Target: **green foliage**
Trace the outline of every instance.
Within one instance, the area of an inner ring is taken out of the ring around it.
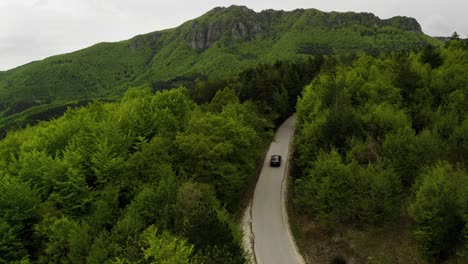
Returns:
[[[66,217],[56,218],[52,218],[46,217],[36,228],[37,234],[43,237],[47,243],[45,244],[44,251],[39,260],[40,263],[81,263],[85,262],[89,249],[90,245],[89,226],[86,224],[80,224]]]
[[[254,175],[264,142],[270,139],[272,124],[250,100],[241,104],[233,89],[222,90],[204,112],[191,100],[187,89],[181,88],[153,93],[144,86],[128,90],[122,101],[110,103],[94,102],[81,109],[71,109],[61,118],[9,134],[0,144],[0,228],[2,232],[0,243],[3,261],[26,261],[30,259],[39,263],[147,263],[178,262],[183,263],[245,263],[239,240],[233,235],[238,231],[231,215],[238,213],[240,203],[249,181]],[[157,235],[155,227],[162,231]]]
[[[401,208],[407,209],[414,224],[414,235],[422,256],[428,260],[438,262],[449,258],[465,262],[467,254],[466,243],[466,170],[467,100],[467,53],[465,48],[455,41],[444,48],[428,47],[417,53],[384,55],[378,57],[362,56],[350,64],[344,61],[326,62],[324,71],[305,88],[297,104],[297,128],[294,144],[293,172],[295,177],[294,196],[295,205],[307,215],[323,220],[332,227],[338,229],[349,224],[354,226],[379,225],[387,220],[405,218],[406,212],[402,212]],[[329,65],[337,65],[335,70]]]
[[[123,98],[123,106],[118,113],[118,122],[120,127],[126,129],[135,136],[141,136],[150,139],[156,134],[166,137],[174,137],[177,133],[185,128],[189,118],[189,113],[193,106],[193,102],[190,101],[187,90],[183,87],[162,92],[158,92],[153,96],[148,96],[152,92],[146,87],[138,91],[135,89],[130,89]]]
[[[423,256],[427,258],[444,259],[448,256],[454,253],[455,247],[459,241],[463,238],[461,231],[465,224],[461,215],[461,208],[465,205],[460,204],[463,193],[463,188],[468,181],[468,174],[463,171],[458,171],[446,163],[439,163],[432,168],[427,172],[422,174],[423,179],[421,186],[418,190],[414,201],[409,208],[409,212],[416,224],[416,228],[414,232],[415,236],[418,241],[420,251]]]
[[[109,241],[105,231],[103,231],[96,236],[93,243],[90,248],[89,252],[89,256],[87,258],[87,263],[94,264],[107,263],[111,262],[109,260],[109,250],[110,246],[109,245]]]
[[[175,225],[175,229],[189,239],[188,241],[199,246],[199,247],[204,248],[211,245],[222,244],[225,237],[216,233],[229,232],[224,224],[217,218],[217,202],[213,191],[209,185],[199,184],[189,182],[182,185],[177,192],[177,200],[174,206],[174,209],[176,214]]]
[[[254,69],[250,69],[243,72],[230,85],[234,87],[242,101],[249,99],[259,102],[260,111],[264,113],[277,122],[283,120],[293,112],[299,94],[302,87],[313,79],[318,73],[323,62],[323,58],[318,56],[313,59],[306,60],[296,63],[288,63],[277,61],[273,65],[263,64],[258,66]]]
[[[172,220],[172,205],[176,202],[177,184],[173,175],[167,175],[166,177],[162,178],[157,186],[145,186],[135,197],[127,209],[129,214],[136,215],[147,225],[152,224],[158,227],[165,228],[169,227]]]
[[[26,183],[12,176],[4,175],[0,179],[0,215],[1,219],[10,225],[18,232],[25,232],[35,220],[37,220],[40,201],[38,194]]]
[[[18,237],[18,231],[14,228],[7,222],[0,218],[0,263],[8,263],[20,260],[27,256],[27,252],[25,251],[23,243]]]
[[[378,58],[364,55],[322,56],[318,53],[346,53],[350,51],[377,53],[384,50],[401,50],[438,43],[420,33],[417,22],[402,18],[381,20],[371,15],[326,13],[314,9],[279,14],[269,11],[257,13],[239,6],[212,11],[175,29],[152,33],[114,44],[102,43],[81,51],[54,57],[0,74],[0,126],[20,127],[29,122],[57,118],[19,131],[10,131],[0,143],[0,257],[7,261],[50,263],[245,263],[233,216],[238,215],[242,199],[253,176],[264,146],[271,138],[273,126],[291,114],[297,101],[298,124],[294,170],[300,176],[295,185],[295,200],[305,212],[317,215],[331,224],[376,225],[399,216],[401,193],[407,191],[423,168],[443,159],[465,166],[466,88],[466,51],[456,40],[446,48],[434,51],[442,57],[442,64],[435,68],[424,64],[434,62],[433,54],[388,55]],[[212,31],[214,38],[201,43],[196,34],[206,32],[219,20],[219,30]],[[465,243],[466,225],[464,220],[457,230],[458,244]],[[459,219],[466,219],[467,205],[457,201]],[[260,26],[245,33],[238,30],[238,23]],[[70,109],[63,116],[57,117],[67,106],[84,106]],[[303,86],[315,79],[298,99]],[[465,191],[456,199],[463,202]],[[315,78],[321,69],[324,73]]]
[[[452,33],[451,40],[460,40],[460,38],[459,34],[455,31]]]
[[[29,184],[13,176],[6,174],[4,176],[0,170],[0,263],[8,263],[24,259],[28,259],[27,250],[33,245],[33,234],[32,225],[38,221],[39,215],[39,207],[41,202],[40,197],[36,191],[31,188]]]
[[[202,263],[219,263],[219,261],[230,263],[244,263],[245,260],[243,256],[241,247],[235,241],[229,226],[228,222],[220,217],[221,213],[212,189],[207,185],[188,182],[181,186],[177,194],[177,201],[174,208],[176,214],[175,223],[175,230],[181,234],[188,238],[188,242],[195,244],[200,253],[198,261]]]
[[[231,104],[237,104],[239,103],[239,99],[236,94],[234,90],[229,88],[226,88],[222,90],[218,90],[213,98],[210,103],[210,110],[213,112],[221,112],[226,105]]]
[[[261,154],[258,152],[262,142],[256,131],[248,124],[254,121],[250,119],[253,115],[242,115],[245,111],[246,106],[239,104],[231,104],[231,106],[225,106],[220,114],[207,113],[195,115],[190,121],[186,131],[177,135],[175,143],[178,149],[180,168],[184,174],[191,178],[201,182],[210,183],[215,187],[217,195],[223,203],[227,205],[229,209],[234,210],[238,205],[236,199],[240,193],[244,192],[248,182],[249,174],[255,170],[255,157]]]
[[[425,130],[418,135],[415,135],[411,129],[407,128],[398,131],[397,133],[389,133],[382,144],[382,153],[386,162],[388,162],[389,166],[393,167],[396,173],[400,176],[403,183],[407,186],[409,186],[413,183],[421,168],[432,165],[437,161],[444,158],[446,154],[446,147],[443,141],[436,135],[426,130]]]
[[[455,128],[453,133],[449,139],[449,144],[450,154],[453,158],[452,159],[453,161],[464,162],[468,159],[468,115],[461,124]]]
[[[365,167],[357,166],[354,164],[343,164],[340,155],[334,149],[329,153],[320,153],[313,165],[313,169],[308,172],[308,176],[299,180],[296,184],[297,199],[298,203],[305,211],[324,219],[331,225],[338,223],[355,222],[365,224],[375,224],[394,219],[399,215],[399,207],[398,203],[401,190],[401,186],[398,177],[391,171],[385,170],[379,165],[369,165]]]
[[[411,128],[411,120],[404,111],[400,109],[396,109],[392,106],[385,103],[373,106],[371,110],[369,111],[369,115],[364,117],[367,125],[367,129],[372,136],[377,139],[382,140],[387,134],[391,133],[395,133],[406,128]]]
[[[355,197],[357,206],[355,219],[359,222],[372,224],[376,224],[397,219],[400,213],[400,203],[402,187],[399,177],[390,169],[385,168],[380,164],[370,164],[365,167],[358,166],[353,173],[357,175],[356,186],[351,189],[356,189]]]
[[[440,45],[438,41],[423,34],[418,23],[413,19],[399,17],[383,20],[371,14],[343,13],[327,13],[312,9],[289,12],[269,11],[257,13],[246,8],[234,6],[225,9],[217,8],[176,28],[136,36],[131,39],[114,43],[102,43],[71,53],[50,57],[44,60],[30,63],[0,74],[0,123],[1,135],[12,128],[23,127],[27,124],[34,124],[39,120],[48,120],[59,115],[65,111],[67,106],[82,105],[91,100],[113,100],[121,97],[128,88],[150,82],[154,89],[158,90],[187,84],[198,78],[221,79],[233,76],[260,63],[271,64],[278,60],[283,61],[300,61],[316,55],[343,54],[352,52],[377,54],[382,51],[408,50],[425,46],[429,44]],[[296,76],[284,76],[292,80],[305,76],[298,71]],[[205,98],[212,93],[207,89],[203,90],[208,93],[198,97],[205,97],[204,102],[210,101]],[[289,93],[290,99],[295,100],[300,91],[294,94]],[[265,78],[266,83],[273,81]]]
[[[438,67],[443,64],[443,60],[439,52],[433,46],[429,45],[424,48],[422,53],[421,55],[421,59],[423,63],[427,63],[430,64],[433,69]]]
[[[314,163],[314,168],[309,172],[309,176],[300,180],[297,184],[298,199],[305,210],[323,217],[329,216],[332,221],[338,221],[338,217],[342,216],[349,218],[350,212],[347,210],[352,210],[351,206],[343,202],[349,199],[349,196],[352,191],[351,187],[353,183],[351,172],[349,167],[342,163],[340,155],[334,150],[329,153],[322,153],[318,155],[317,159]]]
[[[175,237],[174,237],[167,232],[164,232],[160,235],[157,234],[157,229],[153,226],[151,226],[146,229],[142,235],[147,245],[144,249],[144,257],[149,263],[174,264],[185,264],[194,263],[190,258],[193,253],[193,245],[188,245],[185,240]]]

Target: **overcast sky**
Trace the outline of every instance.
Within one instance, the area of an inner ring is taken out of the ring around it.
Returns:
[[[124,40],[136,35],[178,26],[187,20],[195,18],[217,6],[244,5],[257,11],[268,9],[276,9],[291,10],[299,8],[314,8],[324,11],[344,11],[371,12],[383,19],[398,15],[414,17],[418,20],[426,34],[433,36],[449,36],[453,31],[457,31],[462,37],[466,37],[468,33],[468,0],[345,0],[252,0],[248,1],[180,0],[168,0],[164,1],[156,0],[0,0],[0,70],[7,70],[32,61],[84,48],[99,42]]]

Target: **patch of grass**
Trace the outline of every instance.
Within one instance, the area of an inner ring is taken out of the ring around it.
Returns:
[[[289,216],[291,228],[297,244],[302,255],[307,263],[322,264],[339,263],[341,262],[335,262],[343,260],[348,264],[366,263],[366,259],[359,254],[356,249],[352,248],[345,238],[342,234],[333,232],[323,226],[319,222],[294,212]]]
[[[292,201],[288,201],[289,222],[295,239],[301,253],[307,263],[326,264],[335,263],[358,264],[364,263],[373,264],[427,264],[427,262],[421,259],[417,252],[416,244],[412,236],[411,227],[409,219],[404,218],[399,222],[385,224],[380,227],[369,227],[361,229],[349,226],[328,226],[316,219],[311,218],[301,214],[294,209],[294,205]],[[457,262],[446,262],[447,264]]]
[[[344,239],[350,246],[352,248],[367,260],[366,263],[379,264],[407,263],[420,264],[428,263],[421,259],[417,252],[416,244],[413,238],[409,223],[407,222],[400,222],[398,223],[388,223],[381,227],[373,227],[362,230],[349,229],[345,234]]]

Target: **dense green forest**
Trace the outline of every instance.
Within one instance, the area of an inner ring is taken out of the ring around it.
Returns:
[[[214,111],[203,111],[191,101],[184,87],[154,94],[147,88],[129,89],[120,103],[93,103],[82,109],[69,111],[61,118],[11,135],[1,142],[0,226],[3,235],[0,248],[0,259],[5,262],[30,258],[39,263],[141,263],[142,258],[148,263],[243,263],[243,258],[239,243],[239,233],[226,208],[236,208],[247,186],[249,177],[253,176],[262,145],[268,138],[269,121],[261,117],[253,103],[240,103],[231,89],[218,92],[213,104],[206,105]]]
[[[294,145],[293,175],[295,179],[293,194],[295,208],[302,214],[309,216],[332,232],[340,232],[348,227],[362,229],[393,223],[402,223],[409,218],[411,222],[410,227],[421,258],[434,263],[450,259],[455,263],[466,263],[468,257],[468,44],[453,39],[445,48],[426,47],[419,52],[397,53],[375,57],[365,55],[350,63],[338,63],[338,67],[325,70],[304,89],[297,103],[297,128]],[[390,255],[371,263],[407,263]]]
[[[183,87],[154,93],[149,85],[129,89],[119,102],[91,102],[85,107],[69,110],[59,118],[10,133],[0,144],[0,263],[234,263],[245,263],[245,258],[240,240],[241,232],[235,220],[241,215],[242,203],[250,183],[254,181],[258,162],[262,160],[265,148],[271,140],[273,126],[292,113],[301,87],[310,82],[319,71],[324,59],[319,57],[302,62],[261,65],[228,79],[215,81],[198,81],[191,91]]]
[[[397,50],[407,50],[424,46],[430,43],[435,45],[441,42],[423,34],[417,21],[413,18],[397,17],[382,20],[372,14],[347,12],[343,13],[334,12],[328,13],[313,9],[299,9],[291,12],[268,10],[257,13],[245,7],[232,6],[228,8],[216,8],[193,20],[184,23],[178,27],[137,36],[131,39],[115,43],[100,43],[88,48],[67,54],[54,56],[41,61],[33,62],[5,72],[0,72],[0,136],[11,130],[61,115],[67,107],[86,104],[90,100],[113,100],[121,98],[128,88],[150,83],[153,90],[176,87],[181,85],[190,86],[195,79],[210,80],[230,78],[247,69],[255,67],[260,63],[272,64],[276,61],[294,61],[307,58],[311,55],[344,54],[350,52],[366,52],[375,54]]]
[[[464,261],[468,258],[468,64],[467,43],[456,39],[446,44],[423,34],[416,20],[402,16],[383,20],[369,13],[327,13],[312,9],[287,12],[268,10],[257,13],[245,7],[232,6],[228,8],[217,8],[176,28],[146,34],[116,43],[101,43],[80,51],[52,57],[0,73],[0,240],[0,263],[245,263],[248,259],[241,245],[241,232],[238,221],[256,179],[257,168],[278,124],[297,111],[297,129],[294,143],[292,200],[294,212],[306,216],[332,232],[341,232],[348,228],[366,229],[404,221],[416,242],[420,259],[427,262]]]

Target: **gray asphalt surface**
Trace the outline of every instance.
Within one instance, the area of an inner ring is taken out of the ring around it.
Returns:
[[[298,255],[289,232],[286,213],[282,199],[282,185],[285,184],[285,174],[289,153],[289,146],[294,132],[295,116],[292,116],[281,125],[276,134],[274,142],[271,144],[255,189],[252,206],[252,230],[254,238],[254,250],[257,264],[277,264],[301,263],[301,259]],[[270,155],[278,154],[282,156],[282,163],[280,167],[269,167]]]

